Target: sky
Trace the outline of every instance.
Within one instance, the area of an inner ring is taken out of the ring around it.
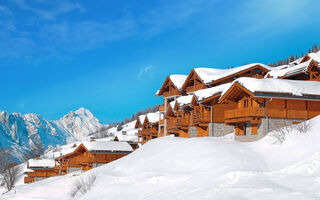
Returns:
[[[75,1],[71,0],[0,0],[0,95],[0,109],[8,112],[37,113],[50,120],[57,120],[70,111],[83,107],[87,108],[103,123],[118,121],[130,116],[139,110],[162,102],[161,98],[153,96],[169,74],[187,74],[195,67],[205,67],[224,68],[257,62],[267,64],[289,56],[304,53],[315,44],[319,45],[320,17],[319,18],[320,3],[316,0],[219,0],[116,0]]]

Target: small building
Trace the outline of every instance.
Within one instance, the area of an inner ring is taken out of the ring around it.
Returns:
[[[302,121],[310,119],[320,114],[320,82],[316,81],[287,80],[283,79],[276,79],[270,78],[266,79],[244,78],[239,78],[227,89],[223,93],[219,101],[221,103],[237,103],[237,108],[230,110],[224,111],[224,120],[227,125],[231,125],[235,127],[235,139],[241,141],[251,141],[256,140],[264,136],[270,131],[292,124],[298,123]]]
[[[138,147],[139,149],[139,147],[136,137],[134,137],[126,135],[116,135],[113,140],[113,141],[122,142],[126,142],[134,149],[132,150],[136,150]]]
[[[59,173],[60,172],[56,169],[55,162],[56,161],[49,159],[43,159],[37,158],[35,159],[31,159],[27,161],[27,165],[25,171],[26,177],[24,177],[24,183],[31,183],[47,178],[58,175]]]
[[[71,153],[63,154],[55,159],[57,163],[57,168],[59,168],[59,174],[66,174],[75,171],[86,171],[98,166],[111,162],[120,158],[127,155],[133,151],[133,149],[127,142],[105,141],[87,141],[82,143],[78,146]]]

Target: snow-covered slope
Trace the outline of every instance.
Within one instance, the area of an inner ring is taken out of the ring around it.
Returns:
[[[54,122],[45,119],[39,115],[30,113],[23,115],[19,113],[9,113],[4,111],[0,111],[0,148],[7,147],[11,147],[17,156],[18,159],[21,159],[21,155],[35,146],[41,146],[46,149],[51,146],[61,145],[65,144],[69,140],[76,140],[81,139],[91,132],[95,131],[103,125],[94,117],[90,111],[83,108],[81,108],[75,112],[71,112],[59,120]]]
[[[68,132],[77,139],[80,140],[85,139],[87,135],[98,130],[103,126],[99,121],[98,119],[94,117],[92,113],[88,110],[84,108],[81,108],[74,112],[72,111],[67,114],[60,119],[54,122],[56,123],[59,128],[67,132]]]
[[[116,161],[94,169],[81,175],[95,174],[97,178],[91,189],[80,199],[88,200],[101,199],[126,200],[130,199],[141,200],[148,200],[171,199],[176,200],[213,199],[217,200],[222,199],[288,199],[292,200],[309,199],[320,199],[320,136],[319,132],[320,126],[320,116],[311,120],[311,129],[304,135],[295,130],[286,135],[286,140],[280,144],[274,135],[278,132],[271,133],[259,141],[248,143],[242,143],[234,141],[228,136],[217,138],[179,138],[167,137],[151,140],[133,153]],[[20,199],[73,199],[70,195],[74,184],[78,179],[79,175],[70,174],[66,176],[52,178],[32,184],[17,186],[15,190],[2,196],[5,199],[15,200]]]

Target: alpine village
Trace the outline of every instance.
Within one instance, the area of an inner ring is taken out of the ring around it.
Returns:
[[[241,66],[224,69],[218,68],[195,68],[185,75],[176,74],[168,75],[156,93],[155,97],[162,97],[163,103],[157,112],[141,115],[133,122],[136,133],[135,137],[128,140],[125,133],[121,136],[115,136],[111,141],[103,138],[97,138],[91,137],[89,141],[72,143],[64,146],[62,150],[54,153],[54,159],[42,159],[38,156],[28,161],[24,181],[26,185],[43,179],[55,176],[62,176],[75,171],[86,171],[126,156],[151,140],[162,137],[180,137],[184,138],[201,137],[219,137],[232,133],[235,140],[241,142],[250,142],[259,140],[272,131],[289,125],[302,123],[320,114],[320,60],[320,52],[314,52],[297,59],[288,64],[272,67],[259,63],[248,64]]]

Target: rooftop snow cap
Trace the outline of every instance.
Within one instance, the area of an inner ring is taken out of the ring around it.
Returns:
[[[125,152],[129,152],[133,151],[132,147],[126,142],[112,141],[94,141],[90,142],[86,141],[87,142],[83,142],[83,144],[88,151],[108,151]]]
[[[287,77],[302,73],[306,72],[308,68],[308,67],[312,61],[312,59],[311,59],[307,61],[297,65],[293,65],[291,66],[289,65],[281,67],[276,68],[271,71],[267,73],[266,77],[270,76],[272,78]]]
[[[168,76],[170,77],[170,79],[177,88],[178,90],[182,90],[181,89],[187,77],[187,75],[180,75],[174,74],[176,75],[172,75]]]
[[[251,68],[255,66],[260,66],[268,70],[271,70],[272,68],[266,65],[259,63],[253,63],[251,64],[245,65],[227,69],[206,68],[195,68],[194,70],[201,79],[202,80],[204,84],[208,84],[212,82],[220,79],[237,73]]]
[[[221,97],[236,83],[240,84],[248,90],[253,93],[262,93],[283,94],[297,96],[305,96],[309,95],[318,96],[320,95],[320,82],[316,81],[304,81],[298,80],[276,79],[272,78],[264,79],[259,79],[246,77],[242,77],[234,81],[230,86],[224,90],[221,96]]]
[[[55,166],[55,162],[54,160],[46,159],[36,160],[38,159],[30,159],[29,158],[28,163],[29,168],[54,168]]]

